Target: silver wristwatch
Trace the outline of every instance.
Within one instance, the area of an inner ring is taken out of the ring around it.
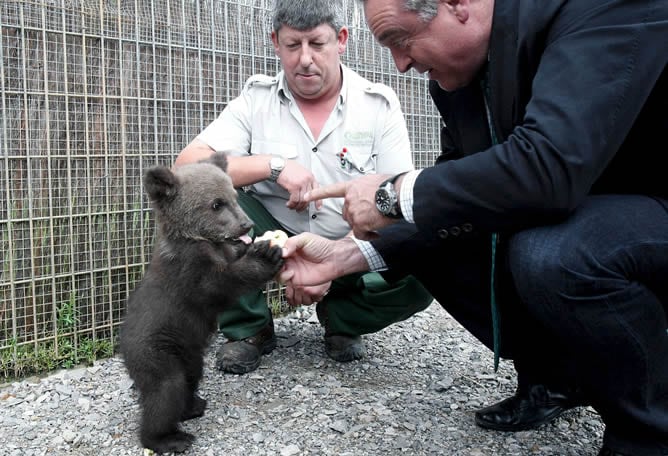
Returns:
[[[285,166],[285,160],[282,156],[274,155],[270,160],[270,172],[269,181],[276,182],[280,174]]]
[[[400,219],[402,215],[399,203],[399,197],[393,183],[404,173],[401,173],[381,183],[375,194],[375,201],[378,211],[385,216],[395,219]]]

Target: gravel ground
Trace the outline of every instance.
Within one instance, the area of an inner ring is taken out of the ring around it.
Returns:
[[[498,373],[493,372],[493,356],[436,303],[419,315],[375,334],[365,336],[368,353],[364,360],[342,364],[325,357],[321,331],[312,308],[303,308],[275,320],[279,348],[264,358],[258,371],[242,376],[223,374],[214,368],[214,351],[225,339],[215,340],[208,355],[200,394],[209,401],[205,416],[184,423],[184,429],[197,435],[193,448],[185,455],[296,455],[362,456],[367,455],[455,455],[459,456],[526,455],[596,456],[601,443],[603,427],[598,415],[590,408],[577,408],[537,430],[515,433],[504,433],[482,430],[473,423],[473,411],[511,395],[515,388],[515,375],[510,363],[502,360]],[[136,393],[119,357],[98,361],[94,366],[68,370],[40,379],[32,378],[0,387],[0,455],[142,455],[137,437],[138,409]]]

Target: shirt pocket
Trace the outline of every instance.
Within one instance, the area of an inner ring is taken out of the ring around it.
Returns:
[[[346,176],[355,177],[368,174],[374,174],[376,171],[376,154],[372,150],[372,145],[355,145],[353,146],[347,146],[341,153],[337,155],[337,169]]]
[[[295,159],[298,155],[298,150],[296,145],[294,144],[276,141],[264,140],[256,140],[254,139],[251,144],[250,153],[253,155],[266,154],[279,155],[287,159]]]

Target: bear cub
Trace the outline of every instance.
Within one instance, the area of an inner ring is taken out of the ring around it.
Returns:
[[[245,293],[262,286],[276,276],[283,263],[281,247],[271,246],[269,241],[252,243],[247,233],[254,225],[237,203],[237,194],[227,173],[227,159],[224,153],[215,153],[208,159],[171,170],[164,166],[153,166],[144,174],[144,189],[150,198],[156,221],[156,238],[150,263],[142,280],[129,296],[126,314],[120,331],[120,349],[125,366],[137,389],[141,408],[140,439],[143,446],[158,453],[183,452],[191,446],[194,436],[181,430],[179,422],[203,415],[207,402],[196,393],[203,373],[203,357],[212,336],[217,330],[217,315]]]

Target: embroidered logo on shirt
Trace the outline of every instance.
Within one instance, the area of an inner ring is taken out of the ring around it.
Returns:
[[[346,131],[344,134],[344,138],[346,142],[352,145],[368,145],[373,143],[373,133],[370,131]]]

